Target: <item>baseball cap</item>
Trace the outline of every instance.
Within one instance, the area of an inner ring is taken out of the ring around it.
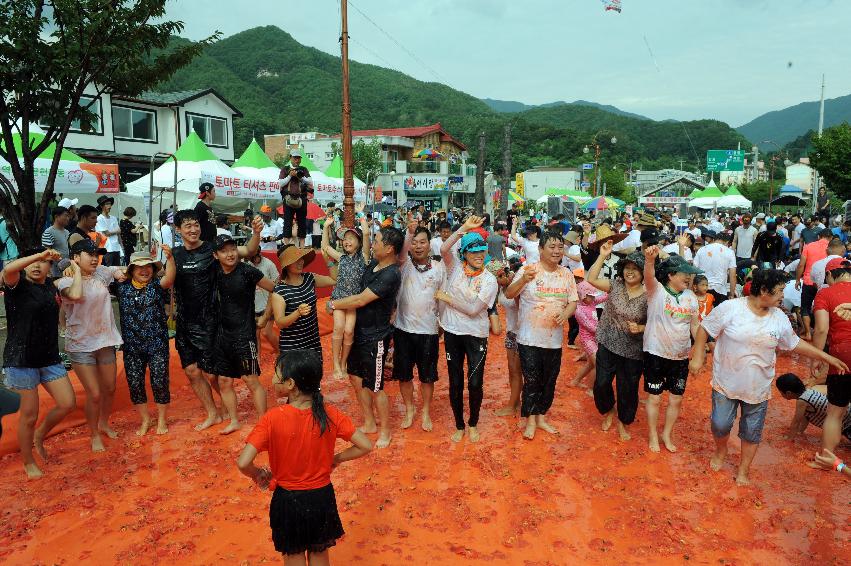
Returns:
[[[299,157],[298,158],[302,157],[300,150],[295,149],[297,150],[292,150],[290,153],[290,157],[293,158]]]
[[[758,219],[765,219],[766,217],[767,216],[763,213],[758,213],[755,218]]]
[[[463,258],[464,254],[468,252],[476,252],[487,251],[487,246],[484,239],[477,233],[471,232],[463,235],[459,248],[459,256]]]
[[[659,231],[654,228],[647,228],[641,232],[640,241],[649,245],[654,245],[659,243]]]
[[[66,209],[70,209],[72,207],[77,205],[80,199],[72,199],[65,197],[58,202],[58,206],[62,207]]]
[[[233,236],[229,234],[221,234],[216,237],[215,242],[215,248],[217,251],[220,250],[228,244],[232,244],[237,245],[237,243]]]
[[[199,187],[199,199],[203,199],[205,194],[214,190],[214,185],[208,182],[203,182]]]
[[[844,258],[839,257],[833,259],[828,262],[825,268],[825,272],[829,272],[836,269],[847,268],[851,268],[851,262]]]
[[[105,248],[97,248],[94,242],[89,238],[81,236],[77,234],[77,239],[75,239],[73,234],[69,240],[70,245],[69,250],[70,257],[84,252],[91,255],[102,255],[106,253]]]

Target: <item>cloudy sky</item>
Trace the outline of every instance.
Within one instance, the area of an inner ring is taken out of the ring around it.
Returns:
[[[357,0],[349,3],[350,58],[398,70],[422,80],[441,82],[478,97],[520,101],[531,104],[582,99],[608,104],[657,119],[717,118],[737,127],[763,113],[818,98],[822,73],[826,73],[826,98],[851,94],[851,42],[845,41],[851,19],[851,0],[622,0],[622,13],[605,12],[602,0]],[[197,40],[219,29],[226,37],[256,26],[277,25],[302,43],[338,55],[339,0],[172,0],[168,5],[168,17],[186,22],[184,36]]]

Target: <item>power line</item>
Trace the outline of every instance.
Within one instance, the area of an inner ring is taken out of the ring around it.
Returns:
[[[430,67],[421,59],[401,43],[393,37],[390,33],[386,31],[359,8],[350,1],[347,1],[348,5],[355,9],[360,15],[380,31],[398,47],[410,56],[414,60],[419,63],[422,67],[434,75],[434,77],[438,79],[438,81],[444,84],[448,84],[435,70]]]
[[[349,38],[351,42],[352,42],[359,46],[365,50],[388,67],[391,68],[394,66],[386,60],[364,44],[360,42],[354,38],[350,36]]]

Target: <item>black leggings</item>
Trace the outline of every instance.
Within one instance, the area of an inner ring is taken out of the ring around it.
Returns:
[[[307,207],[306,196],[302,196],[302,206],[298,208],[292,208],[284,203],[284,214],[283,237],[287,239],[292,239],[293,217],[295,217],[297,225],[297,237],[301,239],[305,238],[307,233],[306,220]]]
[[[154,399],[157,404],[166,404],[170,403],[169,378],[169,351],[167,345],[164,350],[151,354],[143,352],[124,351],[124,366],[130,394],[131,402],[135,405],[147,403],[145,384],[146,367],[150,369],[151,388],[153,392]]]
[[[551,349],[518,344],[518,350],[523,380],[521,410],[521,417],[528,417],[532,415],[545,415],[553,404],[556,383],[560,370],[562,348]]]
[[[596,377],[593,389],[595,404],[600,414],[607,414],[615,405],[615,394],[611,381],[616,380],[617,396],[617,407],[618,419],[625,425],[631,424],[635,418],[638,404],[639,384],[643,368],[643,359],[635,360],[621,356],[610,351],[604,345],[599,344],[596,359]]]
[[[573,345],[579,333],[579,325],[574,315],[569,318],[568,344]]]
[[[468,368],[468,391],[470,410],[469,427],[477,426],[481,406],[483,398],[483,377],[488,345],[487,339],[466,335],[457,335],[444,331],[444,340],[449,381],[449,396],[457,430],[463,430],[465,426],[463,412],[464,360],[466,356]]]

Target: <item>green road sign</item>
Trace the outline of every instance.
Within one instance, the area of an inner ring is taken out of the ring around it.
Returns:
[[[744,150],[708,150],[706,160],[706,172],[733,171],[744,171]]]

